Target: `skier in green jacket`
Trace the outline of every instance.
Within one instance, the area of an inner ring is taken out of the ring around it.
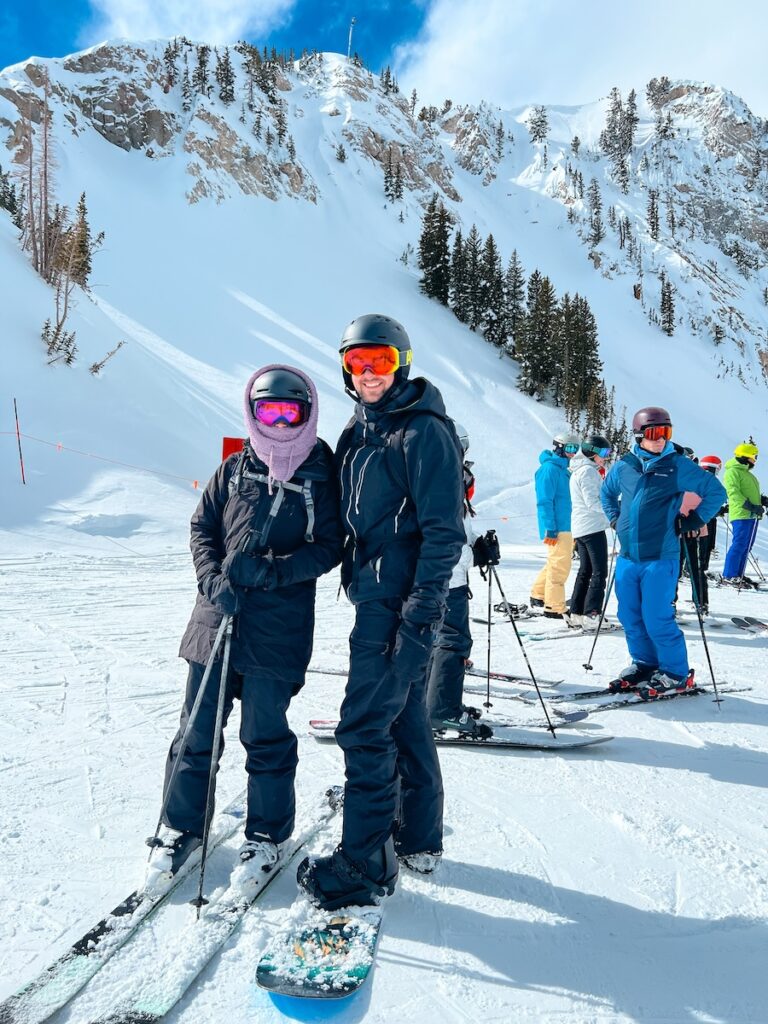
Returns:
[[[758,524],[764,513],[764,507],[768,505],[768,497],[761,494],[760,485],[754,474],[754,468],[760,450],[751,438],[734,449],[734,457],[726,462],[723,482],[727,491],[729,516],[732,529],[732,541],[727,553],[723,574],[723,582],[741,587],[752,584],[744,575],[747,560],[756,537]]]

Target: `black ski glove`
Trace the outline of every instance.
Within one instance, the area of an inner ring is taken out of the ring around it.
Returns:
[[[240,603],[238,595],[229,580],[224,574],[217,572],[211,572],[200,582],[200,589],[207,600],[220,612],[225,615],[235,615],[239,609]]]
[[[761,502],[764,507],[768,508],[768,496],[764,495],[761,495]]]
[[[498,565],[500,561],[500,548],[498,539],[494,530],[488,530],[484,535],[477,538],[473,546],[473,563],[475,567],[486,568],[491,565]]]
[[[762,518],[764,511],[762,504],[757,504],[745,499],[741,507],[747,511],[758,519]]]
[[[431,652],[438,623],[424,624],[420,625],[403,618],[396,635],[392,655],[392,666],[395,673],[403,680],[411,682],[424,679]]]
[[[222,565],[222,571],[232,584],[243,587],[266,590],[274,589],[277,583],[277,572],[271,555],[256,555],[246,554],[241,551],[235,551],[226,556]]]
[[[717,514],[717,516],[722,517],[729,513],[729,508],[728,503],[724,503]]]

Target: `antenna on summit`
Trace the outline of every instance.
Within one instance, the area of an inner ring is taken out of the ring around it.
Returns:
[[[352,16],[349,29],[348,46],[347,58],[350,59],[351,51],[352,40],[353,30],[356,23],[356,17]]]

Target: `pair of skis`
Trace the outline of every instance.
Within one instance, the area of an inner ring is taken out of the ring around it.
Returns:
[[[343,803],[341,787],[332,787],[316,812],[290,842],[278,867],[259,881],[245,884],[234,881],[204,908],[199,919],[189,923],[152,966],[152,974],[90,1024],[156,1024],[175,1006],[241,923],[249,909],[297,854],[324,831]],[[192,856],[174,877],[172,884],[160,893],[133,892],[47,968],[0,1004],[0,1024],[41,1024],[72,1000],[127,941],[132,938],[190,874],[199,858]],[[335,980],[322,982],[340,995],[347,994],[364,981],[368,973],[360,968],[364,959],[357,948],[356,928],[348,926],[342,940],[337,938],[335,957],[321,971]],[[233,835],[244,821],[244,792],[223,810],[209,844],[209,853]],[[356,965],[352,979],[346,979],[342,953],[345,941]],[[279,973],[270,968],[271,990],[276,990]],[[309,981],[303,994],[315,994]],[[309,904],[301,898],[296,905],[302,907]],[[264,955],[273,955],[272,943]],[[374,960],[371,953],[368,970]]]
[[[734,624],[740,628],[756,635],[768,636],[768,623],[760,619],[750,616],[734,616],[731,620]]]

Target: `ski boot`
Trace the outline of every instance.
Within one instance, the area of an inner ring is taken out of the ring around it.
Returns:
[[[278,866],[284,858],[287,842],[276,843],[266,836],[258,835],[255,839],[246,840],[239,849],[239,863],[233,872],[232,879],[233,883],[244,888],[262,883]]]
[[[145,843],[152,848],[144,880],[144,888],[148,890],[161,888],[169,883],[194,852],[202,846],[202,838],[192,832],[177,830],[162,824],[156,837],[149,837]]]
[[[434,873],[440,866],[442,855],[442,850],[436,851],[425,851],[414,853],[405,853],[397,852],[397,858],[400,864],[414,873],[426,875]]]
[[[544,600],[542,599],[535,598],[531,596],[529,599],[529,608],[544,609]]]
[[[361,861],[352,861],[339,844],[332,855],[318,858],[305,858],[300,864],[297,871],[297,883],[314,904],[327,911],[333,911],[346,906],[363,906],[378,905],[382,899],[394,892],[398,874],[398,862],[395,852],[393,839],[389,837],[384,846],[371,856]]]
[[[657,669],[646,684],[638,687],[637,692],[644,701],[650,701],[662,696],[672,693],[682,693],[687,690],[695,688],[694,672],[692,668],[685,678],[674,677],[665,672]]]
[[[480,715],[478,709],[463,707],[460,715],[452,718],[433,719],[432,724],[433,733],[437,736],[442,736],[448,731],[457,732],[460,738],[468,738],[478,740],[490,739],[494,731],[488,726],[478,722]]]
[[[640,663],[633,662],[619,673],[617,678],[609,682],[607,688],[612,693],[620,693],[634,690],[640,685],[649,681],[656,670],[656,667],[647,665]]]

